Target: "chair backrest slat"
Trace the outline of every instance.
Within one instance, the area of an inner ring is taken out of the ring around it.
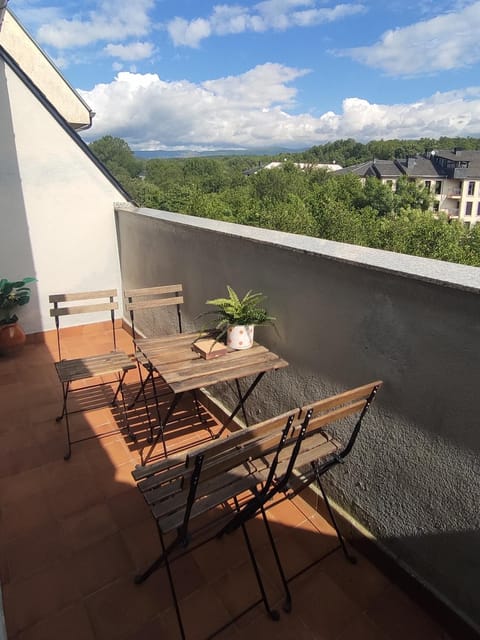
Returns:
[[[115,315],[115,310],[118,309],[118,302],[116,301],[117,293],[116,289],[54,294],[49,295],[49,301],[52,306],[50,309],[50,316],[55,318],[55,322],[57,333],[57,341],[59,360],[61,360],[60,317],[81,314],[102,312],[109,311],[112,330],[113,349],[116,350]],[[65,304],[63,303],[82,302],[85,304]],[[98,302],[90,302],[93,300],[102,300]]]
[[[182,293],[183,289],[182,284],[176,284],[172,285],[164,285],[144,288],[130,289],[124,292],[125,297],[130,298],[145,296],[149,296],[162,295],[174,293]]]
[[[118,302],[106,302],[104,303],[100,303],[81,305],[74,305],[66,307],[61,307],[50,309],[50,316],[53,317],[97,312],[109,310],[114,310],[118,309]]]
[[[250,461],[254,461],[275,451],[279,443],[282,431],[277,427],[274,432],[265,437],[257,439],[247,445],[247,446],[230,450],[227,455],[220,456],[204,466],[204,470],[202,479],[206,479],[226,473],[230,469]]]
[[[299,410],[284,413],[250,427],[239,430],[224,438],[210,443],[193,448],[187,452],[187,460],[196,455],[202,454],[207,462],[209,458],[216,457],[223,452],[236,447],[245,446],[249,441],[253,441],[266,436],[270,433],[277,433],[285,424],[292,413],[297,414]]]
[[[359,414],[365,406],[367,400],[359,400],[351,404],[341,407],[335,409],[326,413],[319,415],[314,414],[309,423],[306,436],[307,437],[328,426],[332,425],[336,422],[350,415]]]
[[[377,381],[361,386],[316,402],[313,404],[308,404],[302,407],[302,413],[312,408],[314,416],[333,407],[337,407],[343,404],[357,400],[361,398],[367,399],[370,395],[373,389],[381,385],[381,381]]]
[[[131,302],[128,302],[128,297],[125,305],[126,311],[134,311],[143,309],[147,309],[159,307],[170,306],[179,304],[183,304],[184,300],[182,295],[177,297],[161,298],[156,299],[144,300],[139,300]]]
[[[354,416],[358,416],[354,427],[351,431],[349,439],[344,445],[338,457],[342,459],[346,457],[352,449],[359,432],[363,418],[376,394],[377,390],[382,386],[383,382],[379,380],[373,382],[350,390],[302,408],[301,413],[312,410],[313,414],[308,427],[308,431],[305,435],[306,438],[350,415]],[[334,411],[327,411],[332,408]]]
[[[109,289],[107,290],[101,290],[86,292],[71,293],[51,294],[49,297],[49,302],[52,303],[79,301],[83,301],[95,299],[104,298],[116,297],[118,293],[116,289]]]
[[[182,333],[182,321],[180,305],[184,303],[182,283],[172,285],[164,285],[144,288],[128,289],[124,291],[125,304],[125,308],[130,314],[130,319],[132,327],[132,332],[134,341],[136,337],[135,324],[135,312],[145,310],[166,307],[176,306],[178,327],[179,332]]]

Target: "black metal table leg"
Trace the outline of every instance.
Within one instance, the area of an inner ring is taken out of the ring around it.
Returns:
[[[227,426],[229,425],[240,410],[241,408],[245,417],[245,409],[244,404],[262,378],[266,372],[260,372],[257,376],[243,396],[238,383],[238,379],[236,380],[237,384],[237,390],[239,394],[239,401],[237,405],[226,421],[222,426],[221,430],[216,434],[215,438],[219,438],[222,434]],[[248,427],[248,421],[247,424]]]
[[[159,430],[153,441],[147,454],[144,459],[143,464],[146,464],[151,457],[154,449],[157,444],[160,436],[162,439],[164,450],[165,457],[168,457],[164,437],[164,432],[167,425],[169,419],[183,396],[183,392],[175,394],[165,417],[162,424],[160,420],[160,415],[158,415],[159,419]]]

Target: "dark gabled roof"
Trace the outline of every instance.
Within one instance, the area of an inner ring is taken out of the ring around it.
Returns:
[[[455,149],[453,150],[436,150],[431,152],[437,157],[441,157],[446,158],[450,160],[457,161],[463,161],[480,162],[480,151],[472,150],[467,150]]]
[[[371,173],[379,178],[384,179],[394,179],[399,178],[402,174],[402,172],[395,161],[389,160],[374,159],[372,163],[372,170],[376,173]]]
[[[404,175],[411,177],[431,178],[436,179],[443,177],[446,177],[446,172],[437,167],[431,160],[422,156],[411,156],[407,158],[395,161],[397,165]]]
[[[353,173],[361,177],[366,177],[367,173],[371,166],[371,161],[367,161],[362,163],[349,166],[336,171],[333,175],[343,175]]]
[[[384,179],[394,179],[400,177],[402,174],[401,170],[397,167],[394,161],[373,159],[369,161],[343,168],[343,169],[336,171],[334,175],[342,175],[350,173],[353,173],[363,178],[370,177],[374,177]]]
[[[470,150],[461,150],[457,149],[452,151],[446,150],[436,150],[431,152],[432,161],[438,164],[441,159],[447,160],[450,166],[445,169],[451,176],[453,171],[453,177],[460,179],[476,178],[480,178],[480,151]]]
[[[45,95],[32,81],[29,77],[19,66],[10,54],[0,45],[0,56],[22,81],[52,116],[63,129],[114,186],[125,198],[129,202],[134,202],[133,199],[99,159],[95,156],[88,146],[80,137]]]
[[[402,176],[418,178],[435,179],[443,178],[447,177],[447,172],[440,167],[436,166],[432,160],[422,156],[411,156],[405,159],[386,160],[376,159],[355,165],[350,166],[336,172],[335,176],[339,174],[353,173],[364,178],[372,176],[383,180],[390,179],[397,179]]]

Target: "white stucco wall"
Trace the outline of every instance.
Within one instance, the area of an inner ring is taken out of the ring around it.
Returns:
[[[12,70],[0,58],[0,213],[2,223],[0,229],[0,276],[14,279],[25,276],[33,276],[37,278],[30,304],[20,309],[20,320],[27,333],[51,329],[54,325],[49,315],[48,294],[66,291],[85,291],[116,287],[121,292],[121,286],[113,203],[126,199],[106,177]],[[78,324],[78,318],[67,319],[64,324]],[[98,315],[86,319],[93,322],[99,319]]]
[[[14,58],[17,63],[47,97],[50,101],[69,123],[76,128],[90,126],[90,110],[65,80],[56,68],[8,10],[6,10],[0,32],[0,45]]]

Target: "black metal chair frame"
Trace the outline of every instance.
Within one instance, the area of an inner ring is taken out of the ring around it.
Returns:
[[[300,410],[299,418],[304,413],[308,419],[302,423],[285,470],[280,476],[274,479],[277,463],[263,490],[254,495],[219,532],[216,536],[221,537],[225,534],[231,533],[240,527],[244,526],[246,522],[260,512],[265,519],[265,505],[281,492],[290,499],[297,495],[315,481],[320,491],[345,558],[352,564],[356,564],[356,557],[350,553],[347,547],[327,495],[321,482],[321,477],[336,465],[344,463],[345,459],[353,449],[364,418],[370,407],[382,383],[378,381],[374,385],[344,446],[340,451],[329,455],[324,460],[316,458],[310,460],[310,474],[304,475],[300,482],[292,482],[292,475],[303,443],[308,437],[308,426],[312,417],[313,409],[308,407]],[[284,573],[279,559],[277,564],[285,592],[285,610],[291,610],[291,598],[287,583],[311,568],[315,562],[298,572],[287,581],[284,578]]]
[[[184,303],[183,294],[183,288],[181,284],[174,285],[163,285],[151,287],[125,290],[124,297],[126,301],[125,308],[129,312],[134,350],[140,381],[140,387],[133,400],[129,405],[129,409],[133,408],[142,395],[144,402],[149,428],[148,442],[153,442],[153,424],[148,408],[148,401],[154,399],[158,421],[159,431],[155,440],[155,444],[161,438],[165,457],[167,457],[167,450],[164,435],[164,427],[175,407],[171,405],[166,419],[162,420],[158,399],[160,395],[157,390],[155,379],[155,374],[161,378],[161,373],[156,370],[149,361],[145,359],[137,344],[137,331],[135,327],[135,311],[142,309],[163,308],[176,305],[176,309],[178,328],[179,333],[183,333],[182,315],[180,305]],[[196,410],[200,420],[205,424],[204,418],[201,411],[197,393],[194,389],[192,393]],[[148,398],[145,390],[149,381],[152,388],[152,396]],[[146,369],[148,375],[143,378],[142,367]]]
[[[121,399],[124,427],[129,437],[135,442],[135,435],[131,432],[128,420],[126,404],[123,391],[123,384],[127,372],[135,368],[135,364],[125,352],[117,350],[115,323],[115,310],[119,308],[116,301],[117,291],[113,289],[89,292],[58,294],[49,295],[49,301],[53,306],[50,310],[50,316],[54,317],[57,336],[58,360],[55,365],[62,387],[63,402],[61,414],[55,418],[57,423],[65,419],[66,435],[66,450],[64,460],[70,459],[72,445],[91,439],[116,434],[119,430],[114,430],[98,435],[89,436],[75,440],[71,439],[69,415],[86,411],[89,407],[73,410],[68,409],[69,395],[98,387],[108,386],[112,382],[103,382],[81,386],[72,389],[71,383],[110,374],[116,377],[117,385],[110,405],[115,407],[119,394]],[[109,311],[112,333],[112,339],[113,351],[107,354],[97,354],[81,358],[69,359],[62,359],[60,317],[66,315],[103,312]],[[59,306],[63,303],[80,302],[91,301],[86,304]],[[89,409],[97,409],[102,408],[97,405]],[[98,302],[99,299],[109,300],[107,302]]]
[[[162,551],[159,557],[142,573],[135,578],[136,584],[141,584],[153,573],[161,567],[165,566],[173,599],[181,636],[186,638],[171,569],[170,556],[180,548],[182,556],[191,544],[189,528],[195,501],[205,459],[205,450],[200,449],[195,455],[187,455],[185,462],[185,469],[193,465],[182,525],[177,530],[177,535],[169,545],[165,545],[164,536],[158,518],[157,527]],[[248,488],[255,496],[269,494],[272,487],[280,455],[287,442],[291,442],[298,437],[291,432],[295,414],[291,414],[288,418],[283,417],[284,428],[275,427],[277,445],[270,453],[273,457],[266,479],[262,474],[258,475],[254,472],[247,480],[249,487],[243,485],[240,491],[222,496],[222,502],[233,499],[237,515],[243,513],[237,497]],[[245,523],[250,518],[241,518],[236,528],[241,528],[251,562],[265,609],[272,620],[279,620],[278,611],[272,608],[269,602]],[[261,512],[264,525],[273,554],[286,594],[284,610],[289,611],[291,607],[291,600],[286,577],[261,499],[257,510]],[[215,441],[214,447],[224,452],[229,445],[233,454],[232,467],[251,461],[251,447],[243,453],[238,453],[238,441],[250,435],[244,432],[225,440]],[[299,433],[306,430],[312,412],[306,412]],[[216,531],[201,543],[203,544],[219,537],[218,524],[216,520]],[[211,473],[212,465],[206,465],[206,471]],[[220,465],[223,462],[219,453]],[[157,464],[157,469],[163,466]],[[256,489],[260,483],[261,489]],[[208,527],[212,527],[211,522]]]

